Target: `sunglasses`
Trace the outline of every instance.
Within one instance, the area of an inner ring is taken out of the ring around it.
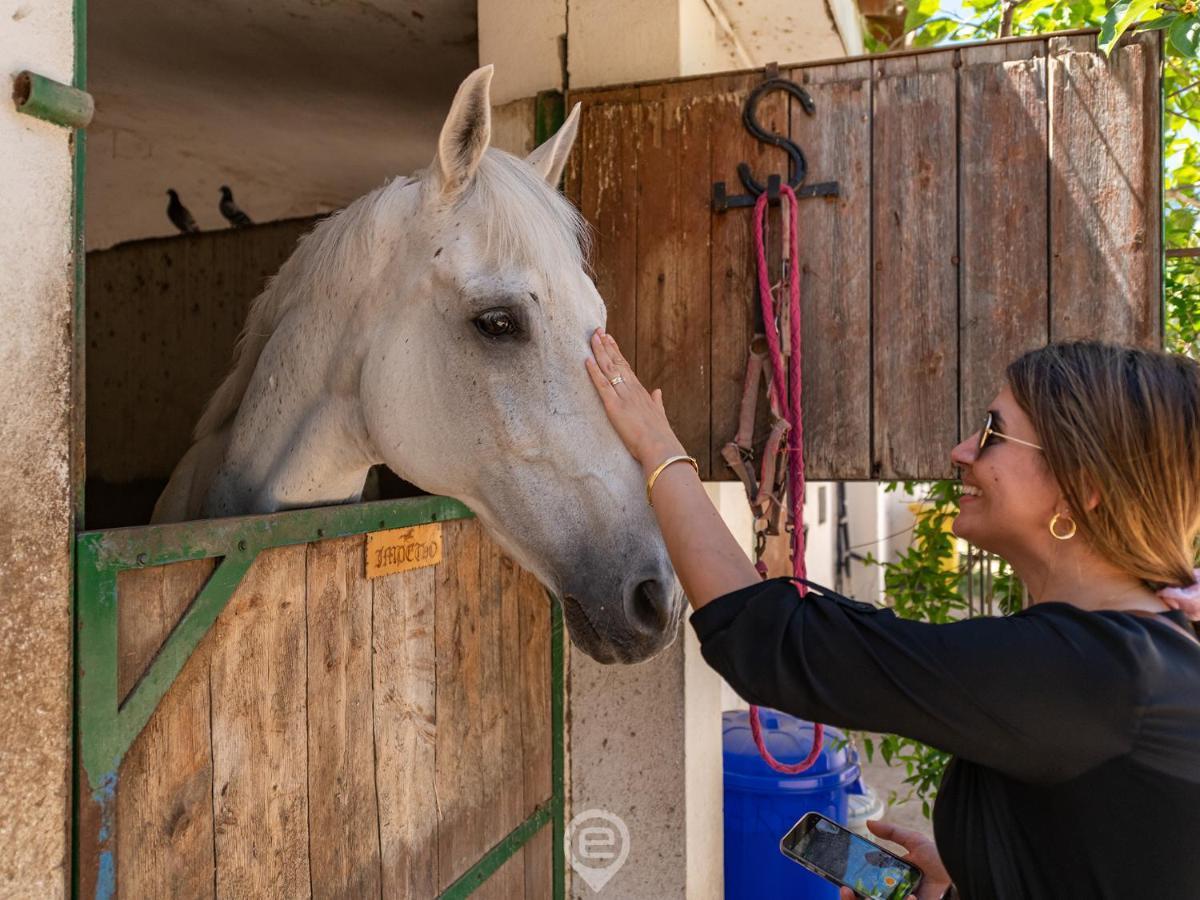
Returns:
[[[993,438],[997,438],[1014,442],[1040,451],[1044,449],[1039,445],[1005,434],[997,429],[995,413],[988,411],[980,436],[977,453],[981,453],[989,444]]]

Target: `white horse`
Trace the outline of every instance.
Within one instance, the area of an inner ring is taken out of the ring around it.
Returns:
[[[635,662],[649,657],[672,641],[681,615],[681,594],[644,494],[641,472],[611,428],[584,368],[591,332],[605,321],[605,307],[584,267],[583,222],[556,188],[577,132],[578,105],[555,135],[523,160],[490,147],[490,65],[474,72],[461,84],[441,132],[434,163],[413,177],[396,179],[321,223],[307,236],[252,306],[232,367],[194,429],[195,442],[176,468],[154,511],[156,523],[359,501],[370,466],[381,463],[423,490],[462,499],[504,549],[562,599],[571,639],[600,662]]]

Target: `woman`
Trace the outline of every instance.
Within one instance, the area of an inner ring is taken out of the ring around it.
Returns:
[[[695,611],[691,618],[706,660],[748,701],[837,726],[900,733],[953,753],[934,811],[936,847],[908,832],[876,824],[875,834],[901,842],[927,875],[918,900],[957,894],[967,900],[1023,898],[1200,898],[1200,646],[1189,618],[1200,617],[1200,571],[1193,571],[1200,518],[1200,366],[1187,358],[1086,342],[1052,345],[1016,359],[982,429],[951,450],[963,484],[955,534],[1006,559],[1030,592],[1031,607],[1013,616],[934,625],[897,619],[891,612],[813,591],[801,600],[787,578],[762,582],[708,500],[691,465],[663,462],[684,453],[663,412],[660,392],[646,393],[609,335],[594,334],[588,370],[617,432],[653,480],[650,497],[680,579]]]

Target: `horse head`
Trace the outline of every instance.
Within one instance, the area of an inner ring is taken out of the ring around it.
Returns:
[[[404,235],[382,265],[370,267],[379,306],[362,365],[359,389],[366,432],[381,461],[421,489],[458,498],[469,505],[499,544],[561,599],[573,643],[601,662],[636,662],[652,655],[672,641],[681,615],[681,596],[660,534],[645,498],[641,471],[610,426],[584,368],[591,333],[605,321],[605,306],[585,268],[585,228],[577,212],[557,190],[579,123],[578,105],[556,133],[524,160],[490,147],[490,65],[471,74],[461,85],[444,124],[433,164],[413,182],[398,182],[384,191],[407,192],[407,202],[378,202],[376,230]]]

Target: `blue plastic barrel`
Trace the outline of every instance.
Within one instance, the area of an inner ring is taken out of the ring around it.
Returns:
[[[725,900],[760,900],[764,898],[802,898],[806,900],[836,900],[838,889],[780,853],[779,840],[806,812],[815,811],[845,825],[849,793],[862,793],[857,755],[838,730],[826,726],[824,750],[811,768],[794,776],[775,772],[762,760],[754,744],[747,711],[723,712]],[[785,714],[762,708],[760,715],[766,746],[779,762],[794,763],[804,759],[812,747],[813,725]]]

